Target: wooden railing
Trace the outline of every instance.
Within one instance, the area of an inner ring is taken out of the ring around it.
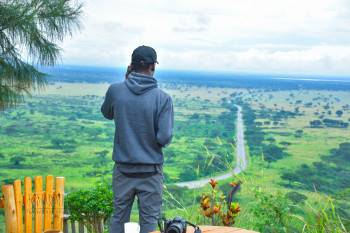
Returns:
[[[16,180],[13,185],[3,185],[2,187],[3,197],[0,198],[0,208],[4,208],[5,215],[6,233],[33,233],[33,229],[35,233],[41,233],[54,230],[59,231],[63,231],[64,187],[64,177],[56,177],[55,182],[55,190],[54,187],[54,177],[50,175],[46,177],[46,184],[45,191],[43,191],[43,181],[42,176],[36,176],[34,179],[34,193],[32,189],[32,180],[29,176],[24,179],[24,191],[22,194],[22,187],[21,180]],[[33,221],[33,214],[34,216],[34,224]],[[33,211],[33,206],[34,208],[34,214]]]

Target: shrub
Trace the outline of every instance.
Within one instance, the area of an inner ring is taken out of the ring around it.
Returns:
[[[275,194],[264,192],[259,188],[255,188],[257,189],[253,189],[255,195],[255,199],[257,203],[253,206],[252,212],[256,220],[254,224],[257,229],[261,232],[286,232],[286,229],[289,228],[287,225],[289,221],[288,217],[290,214],[290,205],[291,205],[290,201],[279,192]]]
[[[78,221],[84,223],[89,233],[101,233],[104,231],[99,226],[102,221],[105,223],[110,217],[113,211],[113,194],[112,189],[109,185],[105,183],[100,183],[95,188],[87,190],[81,190],[68,194],[66,201],[67,208],[70,214],[70,219],[74,221]]]
[[[284,153],[284,148],[282,148],[274,144],[269,144],[267,145],[263,145],[263,149],[264,159],[268,162],[274,162],[283,158],[288,155],[285,151]]]
[[[307,196],[304,195],[300,193],[295,191],[291,191],[286,194],[286,197],[290,200],[295,204],[302,203],[306,200],[307,200]]]

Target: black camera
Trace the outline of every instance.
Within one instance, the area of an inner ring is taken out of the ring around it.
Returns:
[[[185,220],[180,217],[176,217],[172,220],[166,220],[165,225],[164,233],[186,233],[186,231],[187,225]]]
[[[187,224],[195,228],[195,229],[194,233],[201,233],[201,231],[198,226],[192,223],[187,221],[180,217],[175,217],[174,219],[170,220],[168,220],[163,217],[163,225],[159,219],[158,224],[158,225],[160,229],[161,233],[186,233],[187,225]]]

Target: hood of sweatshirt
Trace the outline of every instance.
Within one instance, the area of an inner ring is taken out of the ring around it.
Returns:
[[[151,76],[134,72],[131,72],[125,81],[126,85],[130,91],[137,95],[141,95],[147,92],[152,89],[157,87],[157,80]]]

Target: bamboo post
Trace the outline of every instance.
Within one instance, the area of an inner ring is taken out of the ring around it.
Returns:
[[[4,200],[1,196],[0,199],[0,208],[4,208]]]
[[[52,213],[53,195],[53,177],[52,175],[48,175],[46,178],[46,183],[45,200],[44,219],[44,232],[48,230],[52,229]]]
[[[17,226],[16,211],[15,198],[14,193],[14,189],[12,185],[3,185],[2,190],[4,197],[5,218],[6,229],[6,233],[17,233]]]
[[[43,231],[43,222],[42,224],[43,219],[43,215],[42,211],[43,207],[43,202],[42,204],[43,197],[42,176],[36,176],[34,179],[34,185],[35,195],[34,193],[35,201],[35,233],[42,233]]]
[[[25,216],[25,233],[32,233],[32,195],[33,197],[32,190],[32,181],[30,177],[26,177],[24,183],[24,198]]]
[[[63,221],[64,195],[64,177],[56,177],[56,187],[54,197],[54,204],[55,202],[54,211],[54,227],[52,227],[56,230],[62,230],[63,228]]]
[[[21,180],[16,180],[14,183],[14,190],[16,206],[17,222],[17,227],[18,233],[22,233],[23,231],[23,214],[22,210],[23,202],[23,197],[21,189]]]

